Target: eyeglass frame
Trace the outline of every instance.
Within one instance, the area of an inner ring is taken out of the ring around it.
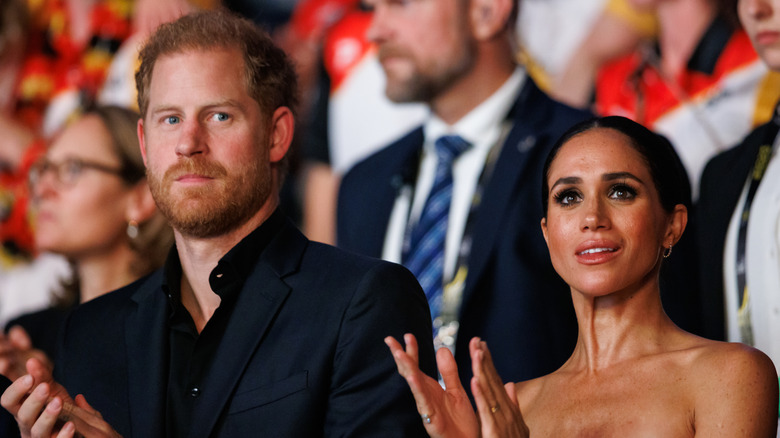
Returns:
[[[58,163],[53,162],[43,157],[35,162],[29,169],[27,178],[28,186],[32,189],[37,185],[48,172],[53,171],[54,179],[57,186],[61,187],[70,188],[74,186],[85,169],[90,169],[117,176],[125,182],[127,171],[123,168],[114,168],[110,166],[90,160],[86,160],[79,158],[68,158]],[[68,177],[62,177],[73,171],[73,165],[77,170]]]

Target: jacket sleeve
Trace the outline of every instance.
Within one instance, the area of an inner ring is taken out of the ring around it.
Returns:
[[[404,333],[413,333],[419,341],[420,368],[431,376],[436,376],[429,308],[422,290],[411,273],[399,265],[383,262],[368,271],[360,282],[343,317],[334,363],[332,388],[326,416],[325,436],[390,436],[405,437],[428,436],[425,432],[412,395],[404,379],[398,374],[391,353],[382,340],[388,335],[400,340]]]

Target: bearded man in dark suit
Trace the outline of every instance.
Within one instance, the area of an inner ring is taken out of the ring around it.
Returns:
[[[138,134],[154,199],[173,226],[176,242],[163,269],[124,288],[80,306],[67,320],[55,369],[57,384],[48,370],[34,360],[27,364],[30,374],[15,381],[2,396],[2,405],[14,414],[24,437],[62,428],[89,436],[183,437],[290,436],[425,436],[413,399],[382,341],[386,335],[399,336],[409,331],[431,344],[431,326],[425,298],[413,276],[403,267],[308,241],[278,210],[278,192],[294,127],[295,75],[286,55],[250,22],[222,13],[199,13],[159,27],[141,52],[141,67],[136,77],[141,115]],[[430,374],[435,372],[432,347],[421,349],[420,362]],[[84,394],[73,401],[67,394]]]

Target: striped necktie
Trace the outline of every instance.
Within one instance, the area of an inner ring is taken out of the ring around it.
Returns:
[[[443,275],[445,244],[452,193],[453,180],[452,171],[453,161],[462,153],[470,147],[469,143],[459,136],[441,136],[435,143],[438,161],[433,185],[425,203],[418,222],[408,235],[404,248],[404,265],[416,276],[426,295],[430,307],[432,318],[437,316],[441,307],[443,291]]]

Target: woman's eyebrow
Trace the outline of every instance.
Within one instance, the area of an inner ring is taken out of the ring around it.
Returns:
[[[551,191],[554,188],[558,185],[565,184],[574,184],[581,183],[582,179],[579,177],[570,176],[572,177],[563,177],[558,179],[550,188]]]
[[[615,172],[613,173],[607,173],[602,176],[602,181],[612,181],[622,179],[631,179],[636,181],[641,184],[644,184],[642,180],[633,174],[629,172]]]

